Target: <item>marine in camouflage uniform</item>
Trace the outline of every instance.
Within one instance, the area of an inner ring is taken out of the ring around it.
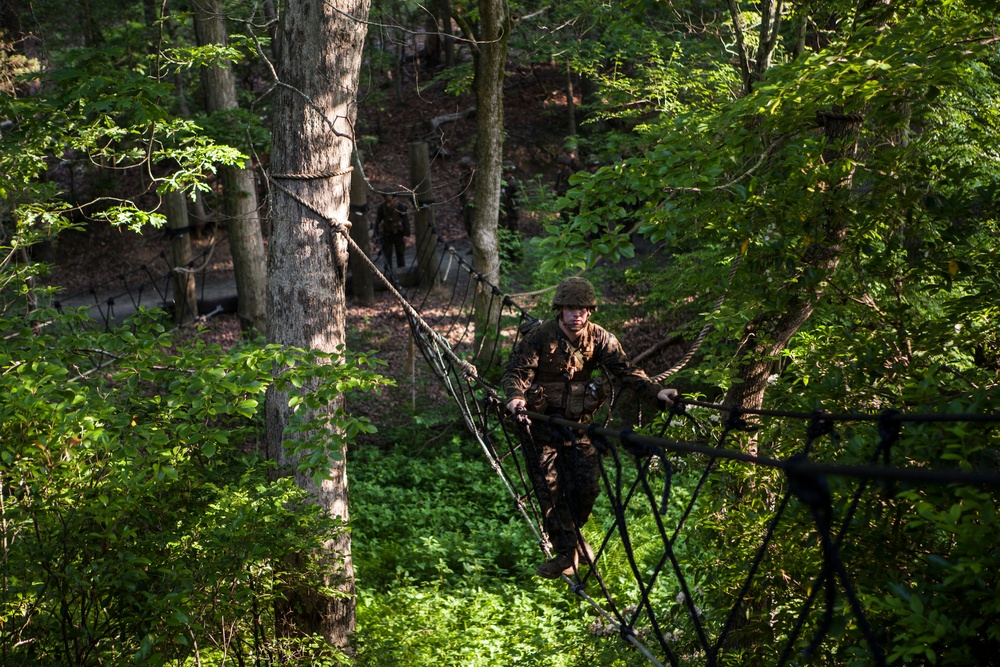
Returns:
[[[629,362],[615,336],[588,319],[597,304],[593,286],[583,278],[567,278],[558,285],[553,302],[559,316],[529,331],[513,350],[501,383],[508,400],[507,409],[514,413],[524,409],[588,424],[606,397],[601,385],[592,378],[597,369],[653,404],[669,404],[677,391],[654,384],[644,372]],[[526,465],[542,510],[545,530],[549,537],[555,556],[537,568],[538,575],[549,579],[573,573],[581,561],[593,563],[593,552],[578,533],[588,519],[600,490],[600,455],[585,434],[580,432],[567,433],[547,424],[535,422],[523,436]]]
[[[410,234],[410,229],[407,208],[403,202],[397,200],[395,194],[387,193],[383,203],[379,206],[376,217],[376,230],[380,238],[382,249],[387,262],[391,267],[394,250],[396,257],[396,266],[400,268],[405,267],[405,249],[406,239]]]
[[[502,166],[501,194],[500,199],[500,215],[499,222],[500,226],[513,232],[519,232],[520,207],[520,184],[515,175],[515,165],[511,162],[504,162]]]

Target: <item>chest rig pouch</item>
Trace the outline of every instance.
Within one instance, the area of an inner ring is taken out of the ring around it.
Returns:
[[[526,399],[530,409],[542,413],[559,415],[568,419],[579,420],[595,413],[606,400],[606,392],[600,382],[591,381],[593,350],[588,338],[582,341],[580,346],[575,346],[563,337],[553,341],[540,359],[534,382],[526,393]]]

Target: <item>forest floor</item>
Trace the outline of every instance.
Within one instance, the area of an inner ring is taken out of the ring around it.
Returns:
[[[431,165],[435,204],[435,223],[444,239],[460,247],[469,243],[462,225],[459,201],[461,158],[474,156],[475,115],[442,124],[438,132],[431,130],[430,119],[467,110],[476,103],[472,94],[448,95],[439,83],[420,88],[410,85],[405,99],[396,96],[391,87],[377,91],[359,104],[358,135],[363,146],[365,175],[376,190],[405,188],[409,181],[408,143],[426,140],[436,152]],[[448,415],[449,397],[419,358],[414,365],[407,321],[402,309],[386,291],[380,291],[372,304],[363,305],[348,301],[348,341],[376,351],[387,363],[382,372],[397,384],[351,408],[379,425],[381,434],[370,439],[376,444],[385,445],[395,430],[414,424],[417,415]],[[77,303],[101,299],[100,290],[121,289],[120,276],[132,275],[151,263],[165,268],[161,254],[167,250],[168,239],[162,230],[148,229],[138,233],[91,220],[78,231],[67,232],[40,250],[37,259],[52,265],[47,284],[59,287],[61,296],[78,295]],[[505,82],[505,159],[514,163],[518,180],[548,187],[555,180],[557,155],[561,153],[567,125],[564,72],[537,67],[510,71]],[[195,252],[212,251],[203,279],[225,292],[233,267],[223,225],[192,240]],[[643,314],[640,302],[637,313],[618,334],[629,354],[639,354],[668,334],[656,314]],[[234,313],[223,313],[204,321],[199,337],[227,347],[240,339],[239,323]],[[684,352],[674,346],[648,358],[643,364],[652,375],[666,368]],[[521,214],[522,237],[538,236],[542,228],[539,216],[528,209]],[[613,284],[602,284],[602,297],[610,300],[637,301],[624,285],[618,295]],[[143,189],[142,175],[126,175],[123,188]],[[220,218],[212,203],[219,195],[213,192],[205,198],[209,219]],[[382,200],[379,194],[370,194],[370,210],[374,211]],[[157,206],[155,195],[144,196],[151,209]],[[548,312],[542,303],[536,315],[543,318]],[[450,429],[457,424],[444,423],[443,428]]]

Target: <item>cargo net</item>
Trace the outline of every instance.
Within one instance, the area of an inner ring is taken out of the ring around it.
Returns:
[[[600,497],[587,525],[574,529],[590,547],[563,578],[570,591],[593,606],[592,633],[622,637],[654,665],[739,664],[750,654],[758,664],[787,665],[848,651],[864,664],[886,665],[893,640],[864,604],[893,583],[872,584],[873,556],[881,573],[902,567],[907,555],[885,551],[888,543],[907,544],[901,514],[917,507],[932,515],[932,497],[948,506],[976,499],[952,521],[988,522],[995,512],[1000,478],[995,457],[997,413],[966,405],[967,414],[907,414],[890,409],[874,415],[752,410],[679,398],[667,413],[653,415],[645,427],[633,415],[632,428],[615,428],[606,414],[590,424],[529,412],[514,419],[497,387],[503,356],[537,320],[479,272],[431,227],[415,248],[425,265],[410,270],[434,277],[423,287],[402,288],[387,264],[378,274],[402,305],[421,352],[461,410],[464,420],[547,557],[552,555],[537,495],[525,466],[524,451],[531,442],[533,428],[545,428],[571,446],[586,441],[602,452]],[[915,560],[938,562],[944,577],[950,565],[986,569],[992,551],[953,543],[938,554],[923,554]],[[978,442],[962,469],[947,466],[944,451],[964,443],[942,444],[941,422],[959,422],[970,440]],[[979,623],[992,623],[986,600],[996,595],[994,575],[987,576],[973,595],[984,602]],[[706,608],[708,600],[729,600],[727,609]],[[490,313],[489,325],[476,327],[476,313]],[[767,456],[779,438],[785,457]],[[609,414],[626,401],[614,395]],[[938,468],[917,461],[942,461]]]
[[[472,266],[462,251],[442,239],[431,226],[421,233],[409,266],[394,271],[377,250],[371,258],[350,239],[347,226],[331,224],[401,304],[421,353],[458,406],[465,422],[546,557],[553,555],[539,500],[523,458],[536,429],[545,428],[570,447],[586,443],[601,452],[601,493],[588,523],[573,528],[587,548],[561,580],[593,609],[593,634],[621,637],[655,665],[796,664],[847,651],[864,665],[894,662],[884,606],[873,614],[870,601],[889,590],[920,618],[922,601],[907,588],[915,576],[936,582],[968,581],[960,605],[976,639],[935,635],[938,643],[963,643],[982,665],[995,660],[997,641],[986,628],[996,627],[996,543],[957,540],[961,527],[995,525],[998,487],[997,430],[1000,414],[966,402],[956,414],[885,412],[876,415],[741,409],[680,397],[666,413],[622,417],[629,398],[612,392],[608,407],[590,425],[529,411],[518,417],[508,414],[497,386],[505,355],[538,320],[517,301],[545,294],[507,295]],[[53,303],[59,311],[89,306],[89,314],[58,326],[111,329],[133,310],[171,305],[174,276],[199,273],[203,290],[211,248],[182,267],[173,266],[164,253],[151,263]],[[114,362],[115,356],[83,345],[76,365],[81,378]],[[937,536],[931,547],[919,553],[909,528],[918,523]],[[181,324],[217,314],[218,308],[200,317],[178,313]],[[396,279],[402,275],[417,277],[409,288]],[[935,626],[952,633],[945,618]],[[896,583],[883,581],[894,572],[900,575]]]
[[[120,272],[80,290],[48,297],[41,305],[35,297],[29,309],[42,305],[52,308],[63,317],[32,323],[35,333],[79,338],[79,344],[68,346],[67,366],[75,371],[70,381],[79,380],[117,363],[120,358],[93,343],[93,332],[98,331],[109,332],[118,327],[128,325],[134,331],[137,322],[128,319],[141,310],[151,311],[161,309],[174,314],[174,323],[169,331],[198,324],[222,312],[224,307],[215,303],[206,308],[205,288],[209,282],[207,275],[215,244],[214,237],[210,245],[182,265],[173,263],[165,250],[144,264]],[[193,301],[177,299],[178,287],[187,279],[191,280]],[[179,230],[169,230],[166,235],[176,234]],[[200,289],[193,289],[196,281]],[[201,304],[200,314],[196,304]]]

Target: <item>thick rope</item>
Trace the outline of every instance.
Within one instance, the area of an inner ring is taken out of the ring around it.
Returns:
[[[698,336],[690,348],[681,360],[677,362],[674,366],[659,374],[650,378],[652,382],[659,383],[683,369],[698,351],[708,334],[714,326],[710,323],[703,326]],[[741,263],[745,254],[741,253],[734,258],[727,279],[727,283],[731,283],[736,271]],[[721,308],[725,300],[725,292],[717,300],[711,314],[712,315],[716,314]]]
[[[269,178],[273,179],[290,180],[318,180],[331,178],[346,175],[353,171],[353,165],[342,169],[330,170],[319,172],[289,173],[269,173]]]

